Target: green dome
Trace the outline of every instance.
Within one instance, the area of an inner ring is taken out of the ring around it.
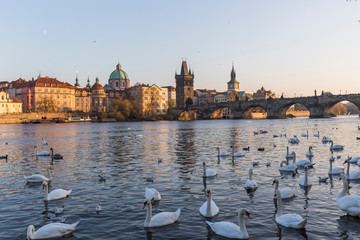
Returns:
[[[111,74],[109,78],[109,80],[129,80],[127,73],[122,70],[121,71],[121,66],[122,65],[118,64],[117,63],[116,70],[114,70]]]

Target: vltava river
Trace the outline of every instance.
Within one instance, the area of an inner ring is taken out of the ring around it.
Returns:
[[[252,219],[245,219],[250,239],[356,239],[360,233],[360,219],[348,216],[336,205],[336,197],[342,188],[342,182],[337,176],[326,183],[318,183],[318,177],[327,175],[329,169],[330,145],[321,143],[322,135],[332,138],[335,144],[346,145],[343,152],[334,153],[336,167],[346,167],[342,164],[347,156],[360,156],[360,144],[358,126],[360,122],[359,117],[337,117],[329,119],[311,119],[303,118],[280,120],[224,120],[181,122],[93,123],[23,125],[0,125],[0,155],[9,155],[8,161],[0,159],[0,239],[25,239],[28,225],[33,224],[36,229],[51,221],[56,207],[65,206],[63,215],[67,217],[66,223],[81,222],[73,234],[66,239],[222,239],[212,232],[199,212],[199,207],[205,202],[204,183],[212,190],[213,199],[220,209],[219,215],[207,220],[237,222],[237,210],[244,207],[251,211]],[[304,159],[309,146],[313,146],[315,167],[309,172],[313,186],[306,194],[297,184],[304,171],[294,176],[289,175],[280,180],[280,187],[296,188],[297,194],[294,198],[283,203],[283,213],[297,213],[309,219],[305,230],[295,230],[278,227],[274,219],[275,210],[272,181],[280,176],[278,169],[280,162],[285,160],[286,146],[297,153],[297,160]],[[143,208],[145,187],[155,187],[162,195],[162,199],[153,212],[182,210],[179,222],[165,227],[150,229],[143,228],[146,212]],[[27,184],[22,176],[37,173],[46,174],[46,166],[50,166],[53,177],[50,189],[63,188],[72,190],[70,198],[44,203],[44,191],[41,184]],[[254,167],[254,179],[260,187],[249,196],[243,188],[253,161],[260,161],[259,166]],[[250,150],[244,158],[225,157],[218,160],[216,146],[229,152],[232,144],[238,152],[250,145]],[[34,145],[39,145],[40,149],[49,151],[50,146],[55,152],[63,155],[64,159],[51,161],[50,157],[35,157]],[[218,175],[203,182],[202,162],[217,170]],[[360,195],[360,184],[352,181],[350,193]],[[296,145],[288,145],[288,138],[297,135],[301,142]],[[103,211],[97,214],[94,207],[102,203]],[[254,135],[254,131],[267,130],[267,134]],[[106,182],[99,182],[99,174],[107,177]],[[284,134],[288,137],[273,138],[273,134]],[[48,146],[42,146],[42,138],[46,139]],[[352,170],[360,169],[356,164],[351,164]],[[308,129],[309,137],[301,137]],[[312,136],[319,131],[320,138]],[[154,182],[146,181],[151,176]],[[162,162],[158,163],[158,158],[162,158]],[[266,162],[272,162],[268,168]],[[257,150],[263,147],[264,151]]]

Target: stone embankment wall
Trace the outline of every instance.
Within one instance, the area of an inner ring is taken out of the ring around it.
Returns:
[[[6,114],[0,115],[0,124],[10,124],[19,123],[28,122],[31,120],[40,120],[45,117],[46,117],[46,119],[60,118],[71,117],[71,114],[69,113],[23,113],[19,114]]]

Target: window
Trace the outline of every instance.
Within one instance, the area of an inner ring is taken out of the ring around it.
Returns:
[[[63,101],[63,105],[66,105],[66,101]]]
[[[66,95],[63,95],[63,98],[66,98]]]
[[[125,82],[123,82],[123,87],[125,87]]]
[[[114,82],[116,83],[116,87],[119,87],[119,82]]]
[[[57,93],[60,93],[60,89],[57,89]]]
[[[54,92],[54,89],[51,89],[50,92]]]
[[[60,98],[60,95],[57,95],[57,98]]]
[[[44,92],[48,92],[48,89],[44,89]]]

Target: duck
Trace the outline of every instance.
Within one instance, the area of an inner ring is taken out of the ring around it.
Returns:
[[[52,179],[52,175],[51,175],[49,167],[47,167],[47,170],[48,178],[43,175],[39,174],[34,174],[30,176],[25,176],[24,174],[24,178],[27,182],[32,183],[40,183],[45,182],[43,181],[50,182]]]
[[[247,191],[255,191],[258,187],[258,183],[257,185],[256,181],[252,180],[253,170],[251,167],[248,172],[249,176],[249,178],[246,182],[244,186]]]
[[[199,210],[200,214],[205,217],[212,217],[218,214],[219,213],[219,209],[215,202],[212,199],[212,197],[211,190],[208,188],[205,189],[207,200],[207,201],[203,203]]]
[[[344,172],[344,168],[337,167],[333,168],[332,165],[335,160],[336,159],[332,156],[329,160],[330,164],[330,168],[328,172],[329,175],[336,175]]]
[[[256,161],[252,162],[253,167],[258,166],[259,166],[259,161],[254,162]]]
[[[147,198],[144,203],[144,204],[143,208],[147,207],[147,211],[146,218],[144,222],[144,227],[158,227],[168,225],[174,223],[178,220],[181,213],[181,209],[180,208],[175,212],[161,212],[153,216],[152,215],[152,207],[151,200]]]
[[[96,213],[97,212],[101,212],[102,211],[102,207],[100,202],[95,208]]]
[[[299,185],[305,187],[310,187],[312,184],[310,180],[310,177],[308,175],[308,168],[306,165],[304,169],[305,171],[305,172],[304,176],[301,177],[299,181]]]
[[[298,144],[300,141],[295,134],[294,137],[289,139],[288,142],[292,144]]]
[[[250,146],[246,147],[243,147],[243,150],[246,151],[250,151]]]
[[[279,171],[294,172],[296,172],[298,167],[296,164],[288,164],[288,161],[282,161],[280,164]]]
[[[63,156],[60,154],[54,154],[53,152],[53,148],[50,148],[51,154],[51,158],[54,159],[63,159]]]
[[[264,151],[266,149],[263,147],[259,148],[258,147],[258,151]]]
[[[245,208],[243,208],[238,210],[238,224],[240,225],[233,224],[235,223],[225,221],[217,222],[211,222],[207,221],[205,222],[209,225],[213,232],[214,232],[218,235],[229,238],[238,239],[248,239],[249,235],[247,231],[244,219],[246,215],[249,219],[251,219],[250,212]]]
[[[213,177],[217,175],[217,171],[214,169],[208,169],[206,168],[206,164],[207,163],[203,162],[203,177]]]
[[[61,238],[59,237],[65,236],[73,232],[78,224],[80,223],[78,222],[72,224],[68,224],[56,222],[57,223],[50,223],[43,226],[36,231],[35,232],[35,228],[33,225],[29,225],[27,232],[27,239],[33,240],[40,239]]]
[[[319,138],[320,137],[319,132],[319,131],[312,136],[317,137]]]
[[[148,198],[152,200],[157,201],[161,200],[161,194],[154,188],[149,188],[145,187],[145,198]]]
[[[0,159],[8,159],[8,155],[2,155],[1,157],[0,155]]]
[[[360,170],[352,171],[350,174],[350,165],[351,157],[348,157],[344,162],[344,164],[347,163],[347,168],[346,175],[347,179],[351,180],[360,179]]]
[[[56,207],[55,212],[55,214],[62,214],[64,210],[64,206],[60,207]]]
[[[36,145],[34,146],[35,150],[35,155],[38,156],[50,156],[50,153],[47,151],[42,151],[38,152],[38,146]]]
[[[309,150],[307,151],[305,155],[306,155],[306,157],[310,158],[314,156],[314,153],[312,151],[312,146],[309,146]]]
[[[48,145],[48,142],[44,139],[46,138],[42,138],[43,142],[43,145],[46,146]]]
[[[360,196],[356,195],[348,195],[349,188],[349,184],[346,177],[344,173],[341,173],[340,176],[343,182],[343,190],[338,194],[337,199],[336,201],[339,208],[348,214],[352,216],[359,217],[360,215]]]
[[[235,157],[245,157],[245,153],[243,152],[235,152],[235,150],[234,146],[230,146],[230,147],[232,150],[232,156]]]
[[[218,153],[218,157],[224,157],[230,155],[225,151],[220,151],[220,149],[221,148],[217,147]]]
[[[320,184],[322,182],[327,182],[327,179],[330,177],[319,177],[321,176],[318,177],[319,179]]]
[[[307,222],[307,219],[302,218],[299,214],[283,214],[282,211],[282,198],[280,190],[279,189],[276,191],[277,201],[277,208],[278,206],[277,212],[275,216],[275,219],[276,223],[282,226],[292,228],[299,229],[304,229]]]
[[[301,136],[304,137],[308,137],[308,129],[306,133],[302,133]]]
[[[344,149],[344,145],[337,145],[339,144],[334,145],[332,139],[330,142],[331,144],[330,149],[331,151],[342,150]]]
[[[45,194],[44,201],[47,201],[56,200],[68,197],[72,191],[71,189],[69,190],[60,189],[56,189],[48,193],[48,184],[45,180],[43,183],[43,189],[46,188],[45,190]]]
[[[98,174],[99,180],[99,182],[106,182],[107,178],[106,180],[106,176],[101,176],[103,175]]]
[[[275,185],[275,189],[274,196],[275,199],[277,197],[276,193],[278,189],[281,193],[281,199],[285,199],[294,197],[296,194],[296,193],[295,189],[291,189],[287,188],[279,189],[279,181],[278,179],[274,179],[272,185],[276,184]]]

